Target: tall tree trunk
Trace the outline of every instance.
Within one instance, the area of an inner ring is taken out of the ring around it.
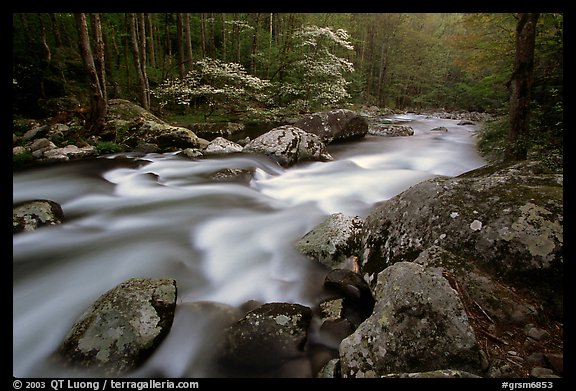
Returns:
[[[387,64],[386,51],[386,43],[387,42],[383,41],[381,47],[380,65],[379,74],[378,80],[377,91],[378,102],[379,106],[384,106],[384,78],[386,71]]]
[[[141,57],[140,60],[140,64],[142,72],[144,85],[143,87],[144,93],[146,100],[144,107],[148,110],[150,109],[150,90],[148,77],[147,72],[147,67],[148,63],[147,58],[147,45],[145,21],[145,14],[141,12],[140,17],[140,53]]]
[[[221,19],[220,17],[221,23],[221,37],[222,53],[221,57],[224,62],[227,62],[227,33],[225,13],[221,13]]]
[[[42,46],[43,46],[46,53],[46,60],[48,64],[51,62],[51,51],[47,41],[47,37],[46,30],[43,18],[43,14],[39,13],[38,15],[39,23],[40,23],[41,37]]]
[[[92,14],[94,30],[93,30],[95,45],[96,56],[95,59],[95,65],[98,76],[99,85],[101,90],[103,99],[107,102],[106,75],[105,52],[105,48],[103,36],[101,19],[99,13]]]
[[[236,12],[234,15],[234,22],[235,20],[233,31],[233,35],[235,40],[236,46],[236,62],[239,63],[241,62],[241,51],[240,32],[240,28],[237,22],[238,22],[239,15]]]
[[[184,22],[182,13],[177,13],[177,44],[178,48],[177,49],[178,63],[179,76],[182,80],[185,75],[185,64],[183,48],[183,26]]]
[[[145,78],[145,74],[143,73],[140,58],[139,42],[138,41],[136,29],[136,17],[134,13],[129,13],[130,21],[130,31],[131,41],[133,56],[134,63],[140,84],[141,104],[144,109],[149,110],[150,106],[149,96],[149,92],[147,89],[147,84]]]
[[[164,78],[167,78],[168,71],[166,69],[166,63],[168,63],[168,68],[170,68],[172,61],[172,47],[169,27],[171,24],[172,19],[171,17],[172,13],[165,13],[164,24],[164,47],[162,59],[162,75],[164,75]]]
[[[200,16],[200,20],[201,48],[202,58],[204,58],[207,56],[206,47],[206,29],[205,14],[201,12]]]
[[[154,29],[152,19],[152,14],[148,13],[145,13],[146,25],[146,29],[148,33],[149,38],[148,47],[149,52],[148,53],[149,62],[152,67],[156,68],[156,62],[155,43],[154,39],[155,35],[153,29]]]
[[[185,12],[184,17],[184,23],[185,41],[186,57],[187,69],[191,71],[193,64],[193,60],[192,41],[190,25],[190,14]]]
[[[527,134],[529,129],[529,116],[531,96],[533,81],[534,56],[536,29],[537,21],[539,17],[539,13],[520,13],[517,15],[516,34],[515,63],[511,79],[510,122],[506,155],[506,160],[525,160],[527,157],[527,149],[524,138]]]
[[[52,26],[53,33],[55,38],[56,45],[59,49],[63,47],[62,34],[61,36],[60,26],[57,19],[55,13],[51,13],[49,14]]]
[[[104,94],[101,88],[101,83],[99,79],[99,75],[96,69],[89,41],[87,21],[85,13],[75,13],[76,24],[79,34],[79,46],[80,50],[89,80],[90,98],[90,112],[88,118],[87,126],[88,130],[95,133],[99,133],[104,128],[105,122],[105,118],[107,111],[107,103],[104,98]]]
[[[209,45],[209,53],[210,57],[216,57],[215,35],[215,17],[213,13],[210,13],[209,23],[210,23]]]
[[[269,79],[270,77],[270,72],[272,57],[272,52],[273,32],[273,22],[274,14],[270,12],[269,17],[269,38],[268,57],[266,73],[266,78]]]
[[[252,43],[251,52],[251,64],[250,68],[251,70],[250,74],[255,75],[256,73],[256,61],[257,53],[258,35],[259,25],[260,13],[256,13],[254,17],[254,27]]]

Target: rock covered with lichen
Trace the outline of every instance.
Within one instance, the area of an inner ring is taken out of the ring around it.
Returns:
[[[61,206],[57,203],[51,200],[38,199],[40,200],[32,200],[19,203],[13,206],[13,234],[35,230],[40,227],[61,224],[64,218]]]
[[[151,354],[165,337],[170,329],[173,321],[176,304],[177,289],[175,279],[132,278],[120,284],[103,295],[86,310],[74,325],[57,350],[56,355],[64,364],[73,368],[83,368],[90,369],[108,376],[121,375],[139,367]]]
[[[280,165],[284,167],[288,167],[303,161],[328,161],[333,160],[332,156],[327,152],[325,145],[321,138],[313,133],[309,133],[295,126],[289,125],[284,125],[275,128],[259,136],[244,146],[243,152],[262,154],[268,156]]]
[[[329,268],[343,267],[351,257],[358,256],[357,252],[361,242],[361,235],[363,220],[357,216],[347,216],[341,213],[334,213],[325,220],[310,231],[296,243],[296,248],[309,258],[318,261]]]
[[[241,319],[230,326],[225,331],[220,352],[221,362],[228,367],[240,370],[267,369],[280,366],[288,361],[305,355],[304,348],[308,335],[308,330],[312,316],[311,308],[299,304],[283,303],[266,303],[250,311]]]
[[[379,273],[375,293],[376,303],[372,315],[359,326],[354,333],[344,339],[340,345],[340,361],[342,377],[377,377],[394,373],[423,372],[446,369],[461,370],[473,373],[481,373],[480,350],[462,303],[457,293],[440,273],[428,270],[422,266],[412,262],[399,262]]]
[[[400,261],[412,261],[424,250],[433,245],[437,245],[474,264],[488,274],[498,276],[508,283],[517,288],[526,290],[558,316],[562,316],[563,275],[563,178],[561,173],[550,172],[540,162],[527,161],[519,163],[490,166],[471,171],[457,177],[437,177],[422,182],[374,208],[364,221],[362,245],[362,273],[372,278],[388,266]]]
[[[125,144],[133,148],[139,145],[148,143],[157,145],[161,151],[170,151],[201,146],[201,141],[193,131],[189,129],[167,123],[143,108],[127,100],[119,99],[111,99],[108,103],[108,110],[106,120],[106,124],[101,136],[105,138],[117,139],[120,136]]]

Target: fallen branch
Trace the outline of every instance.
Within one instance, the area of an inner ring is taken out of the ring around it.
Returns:
[[[505,345],[509,345],[509,343],[494,335],[490,333],[482,328],[478,329],[487,336],[495,340],[496,341]]]
[[[473,302],[481,311],[491,323],[495,324],[495,323],[492,319],[480,305],[478,302],[474,301]]]

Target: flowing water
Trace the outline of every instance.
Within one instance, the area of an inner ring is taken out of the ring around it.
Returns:
[[[57,369],[47,373],[44,363],[86,308],[107,290],[132,277],[176,278],[178,289],[177,311],[170,334],[138,374],[177,377],[210,375],[201,356],[215,344],[210,339],[210,324],[182,310],[188,302],[209,301],[236,307],[250,300],[262,302],[289,302],[312,306],[316,304],[326,270],[309,261],[294,249],[294,243],[330,214],[340,212],[348,215],[365,217],[376,203],[390,198],[423,180],[440,175],[454,176],[486,164],[475,150],[474,125],[458,126],[456,121],[410,114],[391,118],[413,127],[415,134],[409,137],[385,137],[368,135],[363,139],[327,147],[335,161],[304,163],[284,169],[262,156],[242,154],[192,160],[172,154],[149,154],[142,157],[114,156],[24,170],[13,174],[13,200],[50,199],[62,205],[66,223],[15,235],[13,239],[13,376],[20,377],[62,375]],[[252,170],[251,181],[215,181],[210,176],[218,171],[231,168]],[[437,126],[447,126],[448,132],[430,132]]]

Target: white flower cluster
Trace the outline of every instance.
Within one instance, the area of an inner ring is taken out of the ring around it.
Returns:
[[[351,50],[355,49],[350,42],[350,37],[347,31],[342,29],[338,29],[335,31],[329,27],[305,26],[295,33],[295,38],[300,41],[298,46],[309,46],[316,47],[320,45],[322,40],[339,46],[345,49]]]
[[[167,80],[151,93],[159,99],[161,104],[175,103],[189,105],[194,102],[200,101],[210,106],[230,107],[253,101],[263,101],[267,99],[266,89],[270,86],[270,82],[248,74],[240,63],[227,63],[211,58],[206,58],[195,62],[193,69],[182,79]]]
[[[306,26],[294,34],[298,46],[304,50],[300,59],[294,63],[295,73],[302,75],[297,82],[293,82],[289,85],[283,86],[283,94],[307,99],[308,103],[324,105],[338,103],[350,97],[346,89],[349,83],[344,77],[345,74],[354,72],[354,65],[349,61],[333,53],[335,49],[342,48],[348,50],[353,50],[349,34],[343,29],[334,30],[328,27]]]

